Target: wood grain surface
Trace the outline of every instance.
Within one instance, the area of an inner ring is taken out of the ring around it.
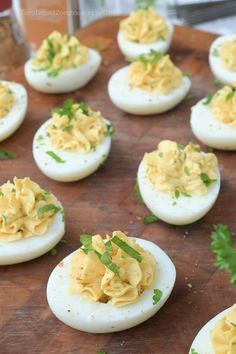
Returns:
[[[193,339],[201,327],[213,316],[235,302],[236,289],[230,285],[228,276],[214,267],[214,258],[209,249],[213,223],[226,223],[236,232],[235,204],[236,196],[235,153],[217,151],[222,177],[222,185],[219,197],[212,210],[201,220],[189,226],[175,227],[159,222],[145,226],[140,219],[144,216],[150,214],[146,207],[138,202],[133,192],[138,165],[145,151],[152,151],[160,140],[168,138],[184,143],[191,141],[196,142],[189,125],[190,107],[207,94],[216,89],[208,64],[208,50],[214,35],[176,26],[171,52],[172,60],[189,74],[192,81],[191,93],[193,98],[182,102],[176,109],[158,116],[144,117],[131,116],[120,111],[110,102],[107,92],[107,83],[111,74],[124,65],[125,61],[118,49],[116,41],[116,35],[120,18],[106,18],[92,24],[88,27],[80,30],[78,34],[83,43],[91,46],[104,45],[109,47],[102,53],[103,63],[96,77],[84,88],[70,95],[49,95],[41,94],[30,88],[25,81],[22,68],[8,74],[5,78],[22,83],[27,88],[29,96],[29,107],[26,119],[18,131],[0,146],[18,153],[17,160],[1,161],[1,184],[15,175],[19,177],[29,176],[43,187],[52,191],[62,202],[67,212],[66,235],[67,244],[56,247],[58,253],[54,256],[47,254],[33,261],[13,266],[0,267],[0,353],[62,353],[95,354],[100,350],[110,354],[187,354]],[[137,236],[155,242],[170,255],[177,269],[177,280],[171,297],[162,309],[150,320],[132,329],[112,334],[97,335],[80,332],[66,326],[54,317],[47,304],[45,290],[49,274],[59,261],[79,246],[79,234],[86,232],[91,234],[98,233],[104,234],[117,229],[125,230],[132,236]],[[112,147],[111,153],[105,166],[92,176],[76,183],[65,184],[52,181],[43,175],[36,166],[32,157],[32,141],[34,133],[45,120],[49,118],[51,109],[61,104],[68,97],[86,101],[94,110],[101,110],[104,116],[111,120],[117,132]]]

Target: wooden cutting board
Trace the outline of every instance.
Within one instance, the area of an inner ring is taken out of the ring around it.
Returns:
[[[15,175],[19,177],[29,176],[43,187],[52,191],[62,201],[67,213],[66,238],[67,244],[58,246],[56,256],[47,254],[33,261],[13,266],[0,267],[0,353],[64,353],[95,354],[100,350],[110,354],[186,354],[194,337],[198,331],[212,316],[233,304],[236,297],[236,290],[229,282],[228,276],[214,267],[214,258],[209,249],[213,223],[226,223],[236,232],[235,204],[236,196],[235,153],[217,151],[222,177],[222,185],[219,197],[212,210],[200,221],[186,227],[173,227],[160,221],[146,226],[140,219],[149,213],[145,206],[139,203],[133,193],[137,169],[144,152],[154,150],[159,140],[169,138],[183,143],[196,142],[189,125],[190,107],[203,97],[216,89],[208,64],[208,49],[215,36],[211,34],[176,26],[171,52],[172,60],[189,74],[192,81],[191,93],[194,97],[184,101],[175,109],[159,116],[139,117],[126,114],[118,110],[110,101],[107,94],[107,82],[112,73],[126,64],[116,44],[116,35],[120,18],[106,18],[96,22],[78,32],[79,37],[84,44],[97,47],[105,46],[109,47],[102,53],[103,63],[96,77],[84,88],[72,94],[66,95],[49,95],[41,94],[29,87],[25,81],[22,68],[8,74],[5,78],[22,83],[28,89],[29,99],[29,107],[26,119],[18,131],[6,141],[0,144],[0,148],[8,149],[17,153],[19,158],[9,161],[1,161],[1,184]],[[171,297],[162,309],[150,320],[132,329],[113,334],[96,335],[80,332],[66,326],[56,319],[48,307],[45,292],[48,277],[53,268],[63,258],[79,246],[79,234],[86,232],[91,234],[111,232],[118,229],[125,230],[132,236],[136,236],[153,241],[166,251],[171,257],[177,269],[177,280]],[[34,133],[44,121],[50,117],[50,109],[61,104],[68,97],[85,101],[95,110],[101,110],[104,116],[111,120],[117,133],[113,143],[110,156],[105,166],[92,176],[76,183],[65,184],[52,181],[40,173],[33,160],[31,146]]]

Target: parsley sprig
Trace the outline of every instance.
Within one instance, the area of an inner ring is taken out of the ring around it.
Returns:
[[[14,159],[18,156],[13,152],[11,152],[6,150],[0,149],[0,160],[13,159]]]
[[[216,256],[216,260],[215,264],[217,268],[223,270],[230,275],[230,282],[234,285],[236,285],[236,250],[233,246],[233,238],[230,230],[227,225],[220,224],[216,224],[212,233],[211,238],[212,238],[211,249],[215,256]]]

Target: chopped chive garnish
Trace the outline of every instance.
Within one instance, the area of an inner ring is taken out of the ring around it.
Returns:
[[[14,153],[6,150],[0,149],[0,160],[13,159],[14,159],[18,156]]]
[[[230,322],[231,325],[236,328],[236,323],[232,322]]]
[[[85,254],[88,254],[89,251],[94,251],[94,248],[92,246],[92,235],[86,234],[82,234],[80,237],[80,242],[81,242],[83,246],[82,250],[83,250]]]
[[[61,209],[60,212],[60,213],[62,217],[62,220],[64,223],[65,219],[65,209]]]
[[[56,69],[53,69],[49,71],[48,70],[47,76],[50,77],[55,77],[59,75],[59,74],[62,69],[60,68]]]
[[[61,208],[60,208],[53,204],[49,204],[45,205],[37,210],[37,213],[38,219],[42,219],[45,213],[52,211],[53,211],[53,214],[55,214],[60,211],[61,211]]]
[[[153,305],[157,304],[160,300],[163,294],[163,292],[159,289],[154,289],[153,292],[154,293],[152,298],[153,300]]]
[[[73,128],[74,127],[71,123],[70,125],[67,125],[63,130],[63,131],[70,132]]]
[[[191,348],[191,354],[200,354],[193,348]]]
[[[208,186],[213,183],[216,182],[216,179],[210,179],[208,175],[205,173],[201,173],[200,176],[201,179],[206,186]]]
[[[110,255],[108,251],[105,251],[101,256],[101,258],[100,259],[103,264],[109,269],[113,272],[115,273],[119,273],[118,272],[119,267],[114,263],[112,261],[110,257]]]
[[[46,151],[46,155],[47,154],[55,160],[56,162],[61,163],[65,163],[66,161],[61,159],[57,154],[52,151]]]
[[[179,149],[184,150],[185,147],[184,144],[179,143],[177,144]]]
[[[112,245],[110,240],[105,243],[105,247],[107,251],[112,251]]]
[[[212,101],[214,94],[209,94],[205,100],[204,102],[203,100],[203,104],[206,105],[210,104],[211,100]]]
[[[146,224],[150,224],[159,220],[159,218],[157,216],[153,215],[147,215],[149,216],[145,216],[143,219],[143,223]]]
[[[142,262],[142,258],[140,253],[135,250],[135,249],[130,246],[125,242],[119,238],[119,237],[115,235],[116,236],[112,237],[111,241],[115,244],[131,257],[135,259],[139,262]]]

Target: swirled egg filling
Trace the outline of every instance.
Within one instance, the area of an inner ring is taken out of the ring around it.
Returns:
[[[227,314],[226,316],[219,320],[211,332],[211,342],[214,352],[214,354],[235,354],[236,350],[236,303]]]
[[[129,66],[129,80],[130,84],[135,86],[146,91],[153,92],[161,94],[166,94],[183,84],[182,74],[181,70],[174,65],[170,59],[169,55],[163,55],[155,50],[151,50],[149,54],[143,54]]]
[[[56,213],[62,210],[61,209],[55,197],[51,193],[46,191],[28,177],[21,179],[15,177],[12,183],[9,181],[4,184],[0,187],[0,242],[10,242],[25,239],[37,235],[43,235],[46,233],[52,222]]]
[[[215,117],[224,123],[228,125],[234,129],[236,129],[236,91],[230,87],[228,86],[224,86],[224,87],[216,92],[213,96],[210,105],[213,113]]]
[[[148,179],[159,191],[167,193],[178,198],[180,195],[189,196],[193,195],[200,196],[207,194],[209,185],[216,182],[216,168],[218,164],[216,156],[212,153],[202,153],[198,145],[195,145],[191,143],[185,146],[169,140],[163,140],[158,145],[158,149],[150,153],[145,153],[143,161],[146,166],[146,174]]]
[[[70,278],[70,288],[69,290],[71,294],[82,294],[87,300],[107,303],[119,307],[133,303],[137,301],[141,293],[152,286],[155,276],[156,262],[154,257],[150,252],[146,251],[133,240],[120,231],[114,231],[112,237],[107,235],[105,240],[99,235],[92,236],[88,235],[82,235],[81,240],[83,247],[78,250],[73,256],[71,263]]]
[[[224,67],[229,70],[232,71],[236,72],[236,39],[232,39],[234,40],[230,40],[226,41],[221,45],[220,50],[220,57],[222,61]]]
[[[0,118],[1,118],[5,117],[14,105],[15,101],[12,91],[5,85],[0,81]]]
[[[63,34],[57,31],[53,31],[47,38],[43,40],[42,44],[38,50],[36,56],[32,61],[32,66],[37,71],[48,71],[48,76],[57,76],[60,71],[72,68],[76,68],[87,62],[89,57],[88,50],[85,46],[82,46],[77,38],[67,33]]]
[[[106,124],[100,112],[93,112],[84,102],[78,103],[74,103],[69,99],[64,102],[63,108],[55,108],[52,112],[52,118],[47,129],[47,133],[50,137],[51,143],[55,148],[67,151],[76,151],[84,153],[87,153],[95,149],[98,144],[100,144],[109,133],[110,125]]]
[[[138,9],[132,12],[130,16],[120,22],[120,29],[124,35],[127,40],[136,42],[141,43],[150,43],[154,42],[158,40],[165,40],[168,34],[168,30],[167,25],[165,19],[156,12],[155,9],[150,7],[146,9]]]

